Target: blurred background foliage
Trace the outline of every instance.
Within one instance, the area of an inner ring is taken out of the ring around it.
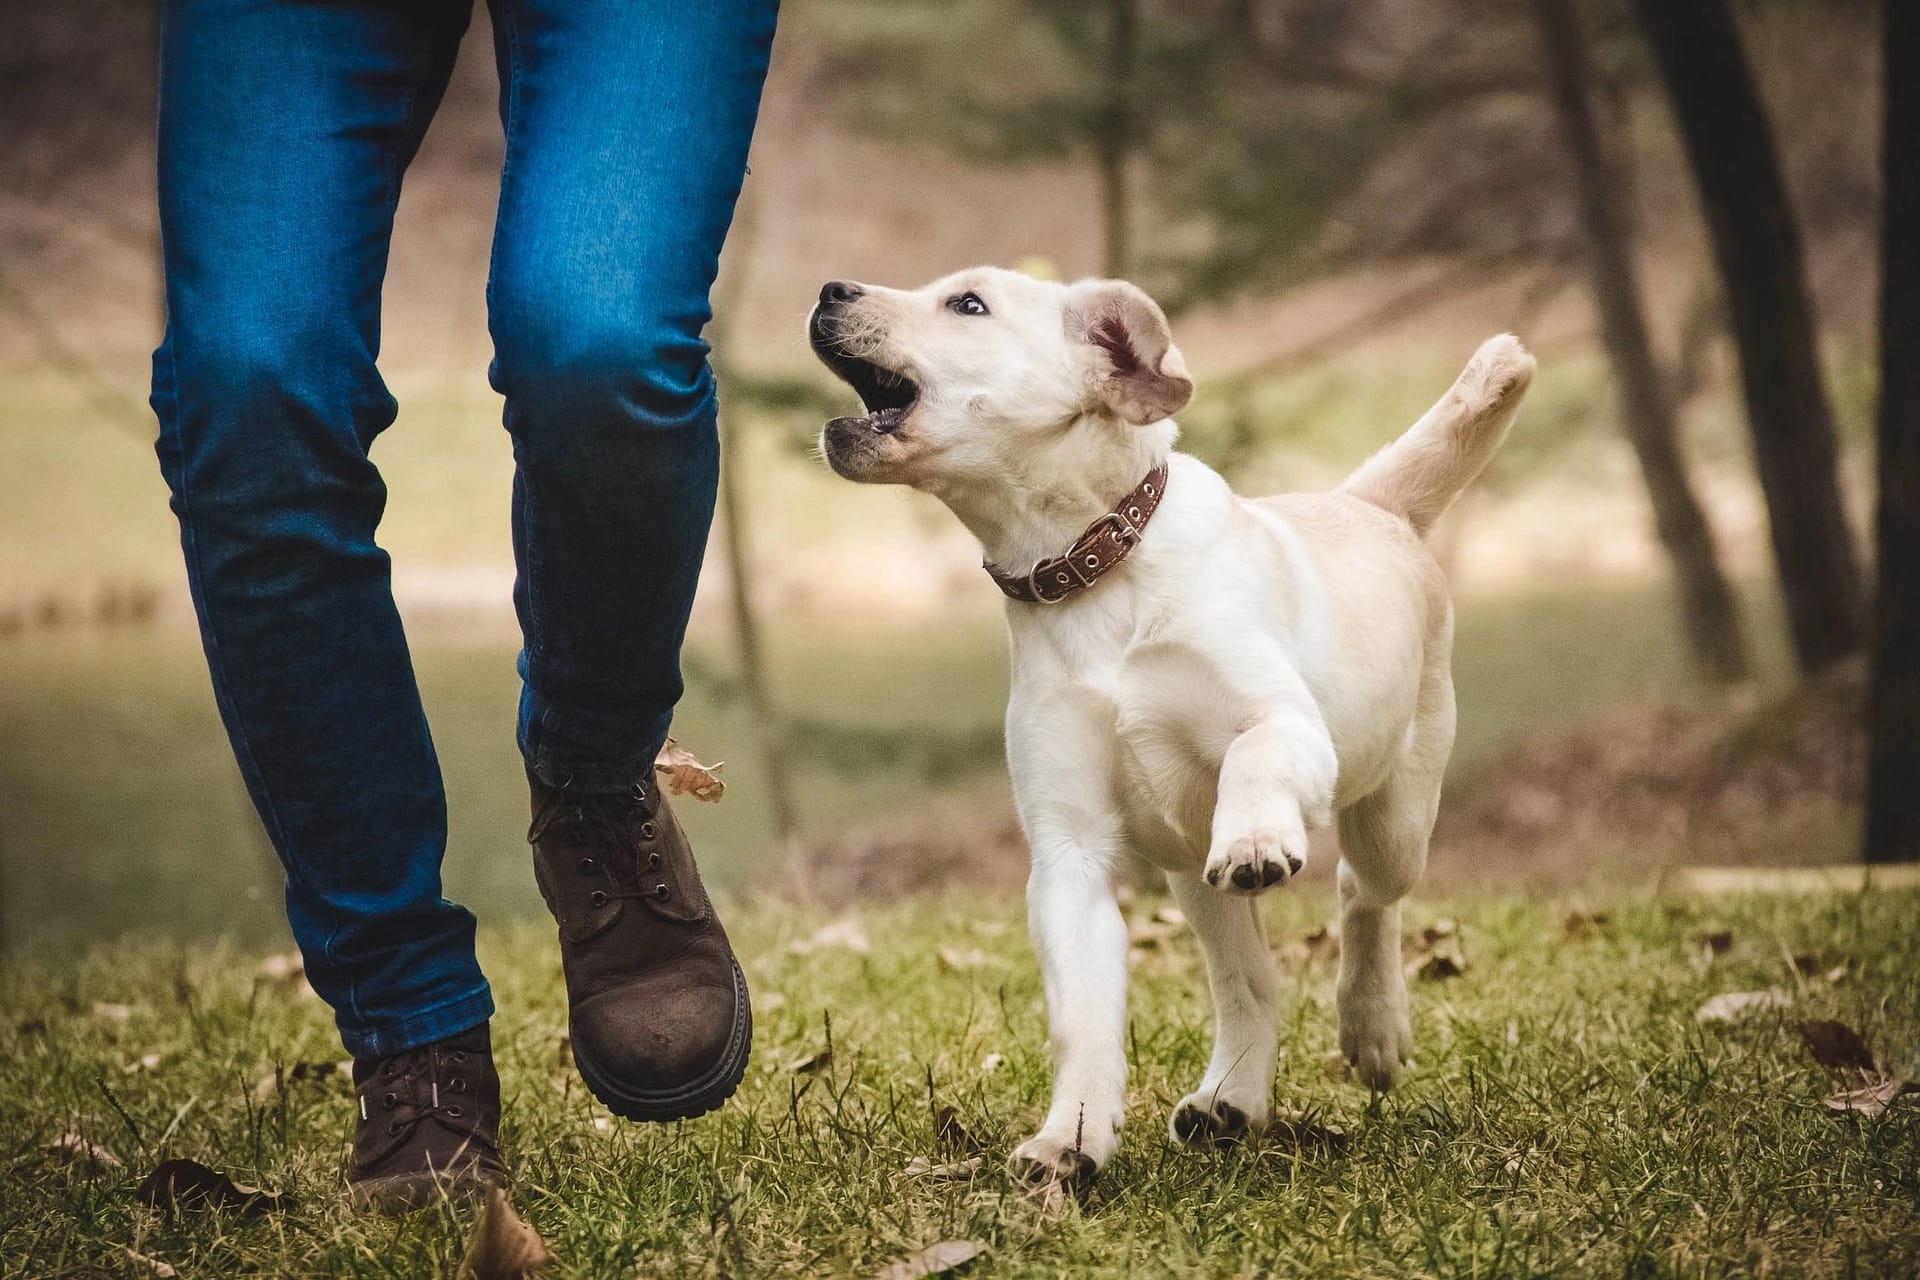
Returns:
[[[957,821],[1005,828],[998,731],[1005,683],[998,601],[965,537],[930,499],[840,483],[811,457],[812,435],[848,398],[807,356],[800,324],[821,279],[841,276],[910,285],[974,262],[1135,278],[1165,303],[1200,384],[1182,440],[1247,492],[1328,484],[1423,411],[1486,333],[1517,330],[1541,356],[1541,375],[1497,468],[1434,538],[1460,599],[1461,795],[1491,762],[1622,708],[1684,704],[1743,716],[1802,667],[1785,626],[1723,290],[1657,62],[1626,0],[788,0],[743,208],[716,293],[728,460],[728,522],[718,527],[686,661],[690,692],[675,733],[734,781],[726,803],[689,815],[715,877],[741,891],[800,882],[849,857],[930,858]],[[31,946],[152,926],[156,905],[181,933],[277,930],[277,874],[233,774],[200,664],[145,403],[146,360],[161,323],[152,187],[154,5],[143,0],[15,7],[0,64],[0,941]],[[487,384],[483,285],[501,151],[492,60],[482,19],[405,188],[387,289],[383,365],[403,412],[374,450],[393,491],[384,531],[454,803],[449,892],[498,911],[536,910],[520,842],[506,505],[511,461]],[[1800,238],[1838,446],[1837,493],[1858,533],[1869,501],[1878,179],[1878,7],[1866,0],[1741,0],[1730,8],[1770,122]],[[1598,243],[1540,25],[1555,4],[1575,23],[1609,229]],[[1716,670],[1674,584],[1687,559],[1726,589],[1737,667]],[[1786,797],[1815,858],[1851,856],[1852,781]],[[1610,244],[1645,330],[1638,410],[1593,267]],[[1697,511],[1708,545],[1681,550],[1650,512],[1664,482],[1668,499]],[[1665,438],[1673,455],[1663,482],[1647,448]]]

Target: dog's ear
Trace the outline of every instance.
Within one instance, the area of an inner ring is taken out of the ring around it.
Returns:
[[[1099,380],[1098,393],[1107,408],[1122,420],[1135,425],[1147,425],[1167,418],[1186,405],[1194,389],[1180,350],[1173,344],[1169,323],[1160,307],[1144,292],[1128,282],[1111,280],[1087,280],[1069,286],[1066,322],[1071,336],[1094,346]]]

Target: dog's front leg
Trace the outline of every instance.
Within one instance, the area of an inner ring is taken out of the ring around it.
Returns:
[[[1084,712],[1058,699],[1023,716],[1018,696],[1009,718],[1008,740],[1016,800],[1033,855],[1028,894],[1030,932],[1041,962],[1055,1068],[1053,1099],[1039,1133],[1017,1146],[1009,1162],[1015,1174],[1029,1180],[1083,1187],[1116,1150],[1124,1112],[1127,932],[1114,890],[1113,871],[1120,842],[1120,823],[1110,791],[1111,740]]]
[[[1329,822],[1338,767],[1332,741],[1317,709],[1304,690],[1271,706],[1231,742],[1222,760],[1208,856],[1203,873],[1207,883],[1224,892],[1254,894],[1290,879],[1306,865],[1308,828]]]

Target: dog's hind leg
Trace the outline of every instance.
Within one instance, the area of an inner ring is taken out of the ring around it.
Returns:
[[[1443,671],[1422,692],[1422,707],[1406,755],[1377,790],[1338,814],[1343,856],[1339,872],[1341,943],[1337,996],[1342,1051],[1370,1089],[1389,1089],[1412,1054],[1412,1034],[1408,996],[1401,955],[1400,900],[1411,890],[1424,868],[1454,726],[1452,684]]]
[[[1216,1018],[1215,1038],[1209,1066],[1199,1088],[1181,1100],[1172,1112],[1169,1129],[1173,1141],[1190,1146],[1230,1141],[1265,1129],[1270,1113],[1270,1088],[1276,1053],[1275,970],[1254,900],[1223,895],[1195,875],[1169,875],[1169,885],[1203,948]]]

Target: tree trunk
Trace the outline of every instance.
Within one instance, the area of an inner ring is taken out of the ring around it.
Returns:
[[[790,775],[790,747],[784,719],[775,703],[765,660],[753,580],[754,569],[744,490],[744,464],[740,420],[723,412],[720,427],[720,469],[718,503],[730,580],[730,603],[743,693],[758,739],[760,761],[776,835],[791,857],[797,857],[800,819]],[[758,218],[758,191],[751,187],[742,194],[730,234],[728,268],[715,288],[713,319],[708,328],[712,364],[724,397],[730,359],[729,326],[744,294]]]
[[[1656,530],[1673,570],[1687,635],[1696,667],[1706,679],[1729,683],[1747,677],[1750,668],[1734,597],[1719,566],[1712,529],[1693,490],[1680,449],[1672,399],[1655,360],[1633,267],[1627,219],[1615,194],[1619,186],[1604,153],[1592,109],[1592,73],[1585,42],[1570,0],[1534,0],[1551,92],[1565,146],[1574,171],[1578,208],[1601,337],[1614,373],[1623,427],[1638,460],[1651,503]]]
[[[1869,753],[1864,853],[1867,862],[1887,863],[1920,860],[1920,171],[1910,149],[1920,134],[1920,10],[1909,0],[1886,0],[1883,6],[1886,80],[1883,146],[1885,189],[1881,300],[1881,378],[1878,435],[1878,586],[1867,722]]]
[[[1866,602],[1837,484],[1832,424],[1818,361],[1815,327],[1805,282],[1798,231],[1789,205],[1772,136],[1727,0],[1635,0],[1635,7],[1659,65],[1691,165],[1728,300],[1760,482],[1768,505],[1772,542],[1796,653],[1803,672],[1814,673],[1863,647]]]
[[[1135,147],[1135,117],[1132,100],[1138,56],[1138,0],[1109,0],[1111,25],[1105,70],[1104,102],[1096,138],[1096,148],[1101,187],[1104,239],[1103,274],[1110,278],[1124,278],[1130,266],[1131,244],[1131,202],[1128,170]]]

